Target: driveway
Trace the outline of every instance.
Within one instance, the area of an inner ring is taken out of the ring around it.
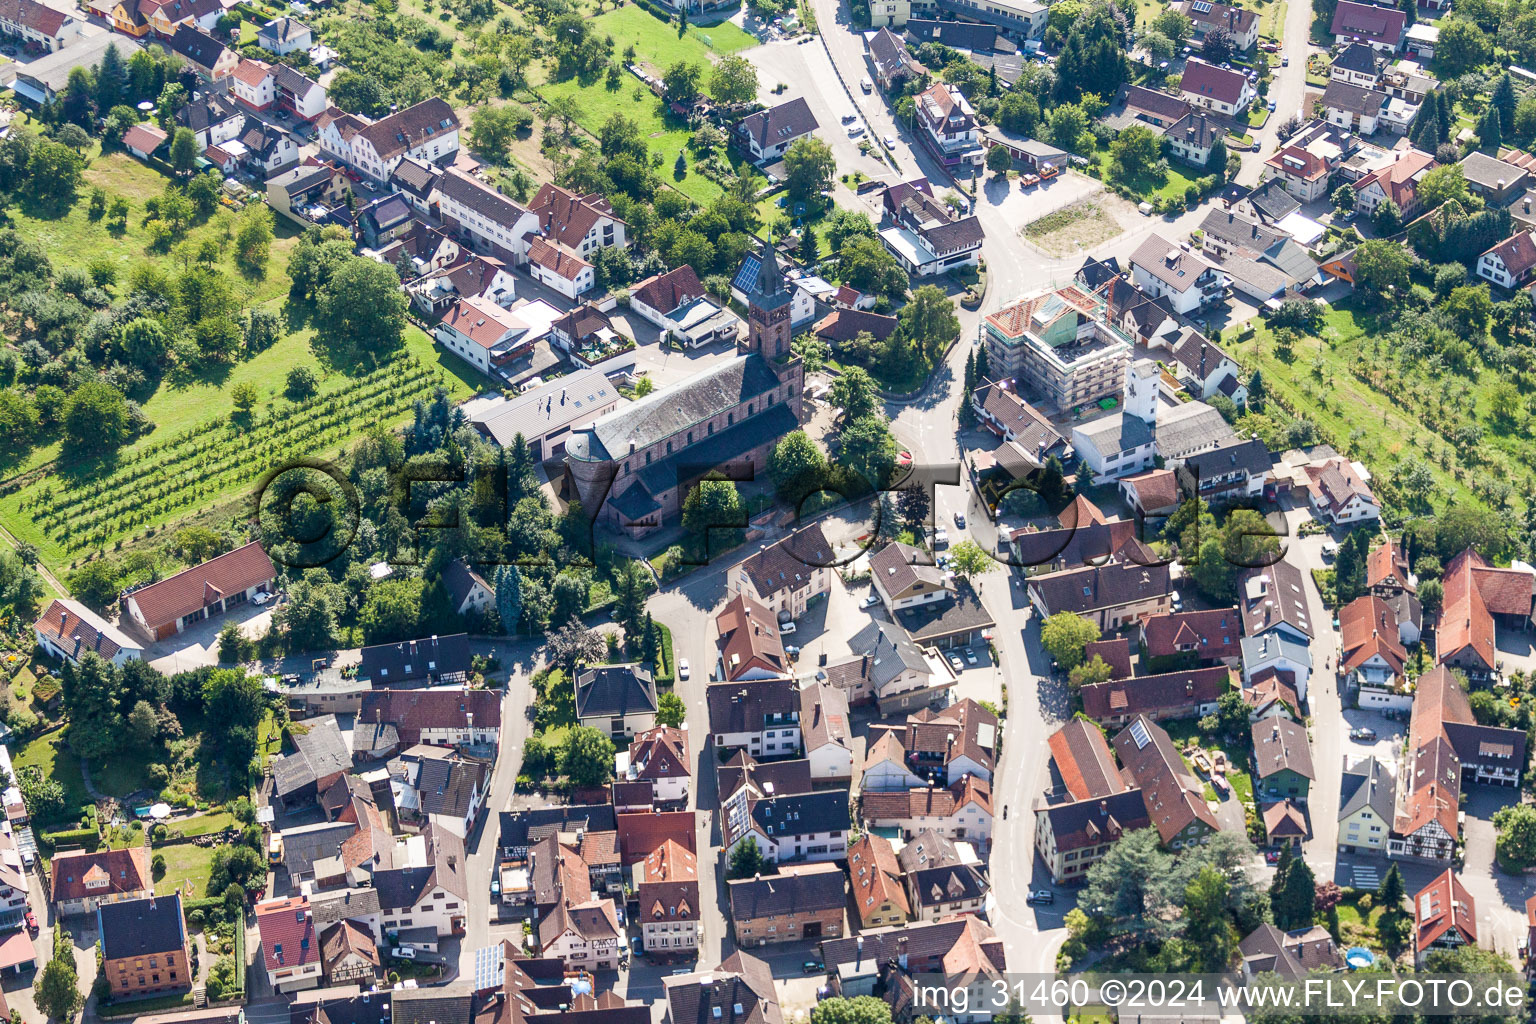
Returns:
[[[218,665],[218,635],[228,621],[237,622],[246,636],[254,640],[266,633],[270,626],[277,602],[270,602],[264,606],[243,604],[224,614],[200,622],[174,637],[152,643],[146,648],[145,657],[155,669],[169,675],[202,667]]]

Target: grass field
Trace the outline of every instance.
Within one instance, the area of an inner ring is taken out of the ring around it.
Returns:
[[[155,895],[168,895],[179,890],[191,899],[204,897],[211,871],[211,861],[215,847],[200,847],[191,842],[154,846],[154,852],[164,857],[166,866],[165,874],[155,883]],[[190,895],[185,885],[188,881],[191,885]]]
[[[33,740],[21,748],[14,758],[13,766],[18,772],[29,767],[39,767],[45,777],[57,781],[64,790],[65,820],[73,821],[79,812],[79,808],[90,800],[80,770],[78,757],[61,744],[65,733],[61,728]]]
[[[1024,236],[1043,251],[1053,256],[1066,256],[1105,242],[1120,235],[1124,229],[1111,213],[1105,209],[1103,196],[1080,201],[1028,224],[1024,229]]]
[[[1513,424],[1495,420],[1489,410],[1489,392],[1502,376],[1483,368],[1468,378],[1444,371],[1433,384],[1402,375],[1381,353],[1376,317],[1346,304],[1327,310],[1321,339],[1306,339],[1295,346],[1288,362],[1276,352],[1272,333],[1263,324],[1229,344],[1229,350],[1248,370],[1259,369],[1268,389],[1318,425],[1325,438],[1365,463],[1374,476],[1388,481],[1400,459],[1421,458],[1434,474],[1435,484],[1426,498],[1437,510],[1452,500],[1467,500],[1473,496],[1466,482],[1475,473],[1490,473],[1489,468],[1470,470],[1461,466],[1447,442],[1445,423],[1427,424],[1416,411],[1422,402],[1445,401],[1445,388],[1450,390],[1452,416],[1463,413],[1484,428],[1483,449],[1493,449],[1493,477],[1509,480],[1519,504],[1531,488],[1536,447],[1521,415]],[[1368,375],[1365,381],[1355,375],[1357,365]],[[1445,466],[1436,454],[1448,453]]]
[[[626,74],[617,90],[609,88],[601,77],[550,82],[536,87],[545,100],[567,95],[574,99],[581,112],[577,123],[595,135],[612,115],[620,112],[638,124],[650,151],[661,156],[660,172],[665,180],[695,201],[707,204],[722,194],[718,184],[691,169],[682,180],[674,179],[672,169],[679,152],[686,148],[691,135],[686,123],[668,114],[661,101],[633,76]],[[596,31],[612,36],[619,54],[633,45],[636,63],[658,77],[675,62],[688,61],[709,67],[711,56],[725,56],[757,45],[756,39],[728,22],[713,26],[696,26],[680,39],[674,27],[633,5],[615,9],[593,18]],[[708,89],[708,72],[702,78],[703,88]]]

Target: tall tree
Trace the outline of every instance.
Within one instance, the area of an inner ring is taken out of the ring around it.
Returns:
[[[1271,891],[1271,907],[1277,927],[1285,931],[1308,927],[1313,923],[1315,911],[1315,881],[1313,873],[1305,861],[1298,857],[1288,863],[1283,878],[1277,873],[1276,883],[1280,888]]]
[[[97,110],[104,113],[125,102],[128,85],[128,71],[118,47],[113,43],[106,48],[96,69],[95,84],[95,100]]]
[[[192,173],[195,168],[198,155],[197,140],[190,128],[178,127],[172,139],[169,154],[170,163],[175,174],[184,177]]]
[[[502,631],[506,634],[515,634],[518,630],[522,609],[521,576],[517,566],[502,565],[497,568],[494,578],[495,596]]]
[[[1498,110],[1501,124],[1501,133],[1504,138],[1513,138],[1515,131],[1515,113],[1518,103],[1510,73],[1506,70],[1500,77],[1495,85],[1490,101],[1491,106]]]

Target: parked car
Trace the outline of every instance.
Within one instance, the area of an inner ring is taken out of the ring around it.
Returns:
[[[1274,99],[1270,99],[1267,105],[1267,109],[1272,112],[1277,111],[1277,103]]]
[[[887,132],[883,137],[883,142],[886,148],[893,150],[897,147],[897,139],[895,135]]]
[[[257,606],[261,606],[273,600],[274,595],[266,592],[260,592],[251,597],[251,602]]]
[[[856,112],[851,111],[843,114],[841,119],[842,123],[847,124],[851,123],[857,120],[858,116]]]
[[[870,593],[861,603],[862,608],[869,608],[879,604],[881,599],[878,594]]]
[[[962,529],[966,527],[967,521],[964,512],[956,511],[954,514],[954,521],[957,528]]]
[[[677,669],[678,677],[683,680],[688,680],[690,677],[690,667],[688,659],[685,658],[678,661]]]
[[[1282,56],[1281,67],[1288,67],[1289,61],[1288,56]]]
[[[861,89],[864,93],[868,94],[873,91],[873,82],[866,76],[861,79],[860,84]]]
[[[1277,864],[1280,858],[1280,854],[1276,851],[1265,851],[1265,863],[1271,865]]]
[[[410,947],[398,947],[393,949],[391,954],[394,958],[401,959],[412,960],[416,959],[417,953],[415,949]]]
[[[1182,599],[1179,592],[1176,590],[1170,593],[1170,604],[1172,611],[1177,612],[1182,611]]]
[[[955,652],[950,652],[948,655],[948,660],[953,668],[957,671],[963,670],[963,664],[960,657]]]
[[[783,648],[786,655],[792,659],[796,659],[800,653],[800,647],[793,645],[787,645]]]
[[[949,542],[947,531],[941,527],[935,530],[933,537],[935,547],[941,547],[946,546]]]
[[[39,926],[34,911],[28,910],[25,916],[26,925],[29,931],[35,936],[39,931]]]
[[[1349,735],[1351,739],[1366,741],[1374,741],[1377,737],[1375,730],[1368,727],[1359,727],[1350,731]]]
[[[1338,544],[1331,540],[1327,540],[1322,544],[1321,553],[1325,560],[1331,560],[1337,555],[1338,549]]]
[[[1054,891],[1041,889],[1031,891],[1028,896],[1026,901],[1028,905],[1043,904],[1054,904]]]
[[[850,138],[858,138],[865,134],[866,128],[861,124],[853,124],[848,127],[847,134]]]
[[[1038,175],[1031,173],[1026,173],[1020,177],[1021,188],[1029,188],[1039,185],[1041,180]]]
[[[974,665],[978,664],[978,656],[972,647],[966,647],[963,651],[963,656],[968,665]]]
[[[797,629],[797,624],[791,620],[780,625],[780,631],[781,635],[790,635],[795,633]]]

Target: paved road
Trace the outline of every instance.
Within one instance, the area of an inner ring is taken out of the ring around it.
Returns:
[[[1263,129],[1253,134],[1258,147],[1256,153],[1243,154],[1243,166],[1236,179],[1241,184],[1253,186],[1258,183],[1263,167],[1263,161],[1277,149],[1278,126],[1300,111],[1306,88],[1305,81],[1307,55],[1321,50],[1309,44],[1309,33],[1313,12],[1310,4],[1293,0],[1288,5],[1283,34],[1282,52],[1289,58],[1288,66],[1274,69],[1268,96],[1276,101],[1276,108]]]

